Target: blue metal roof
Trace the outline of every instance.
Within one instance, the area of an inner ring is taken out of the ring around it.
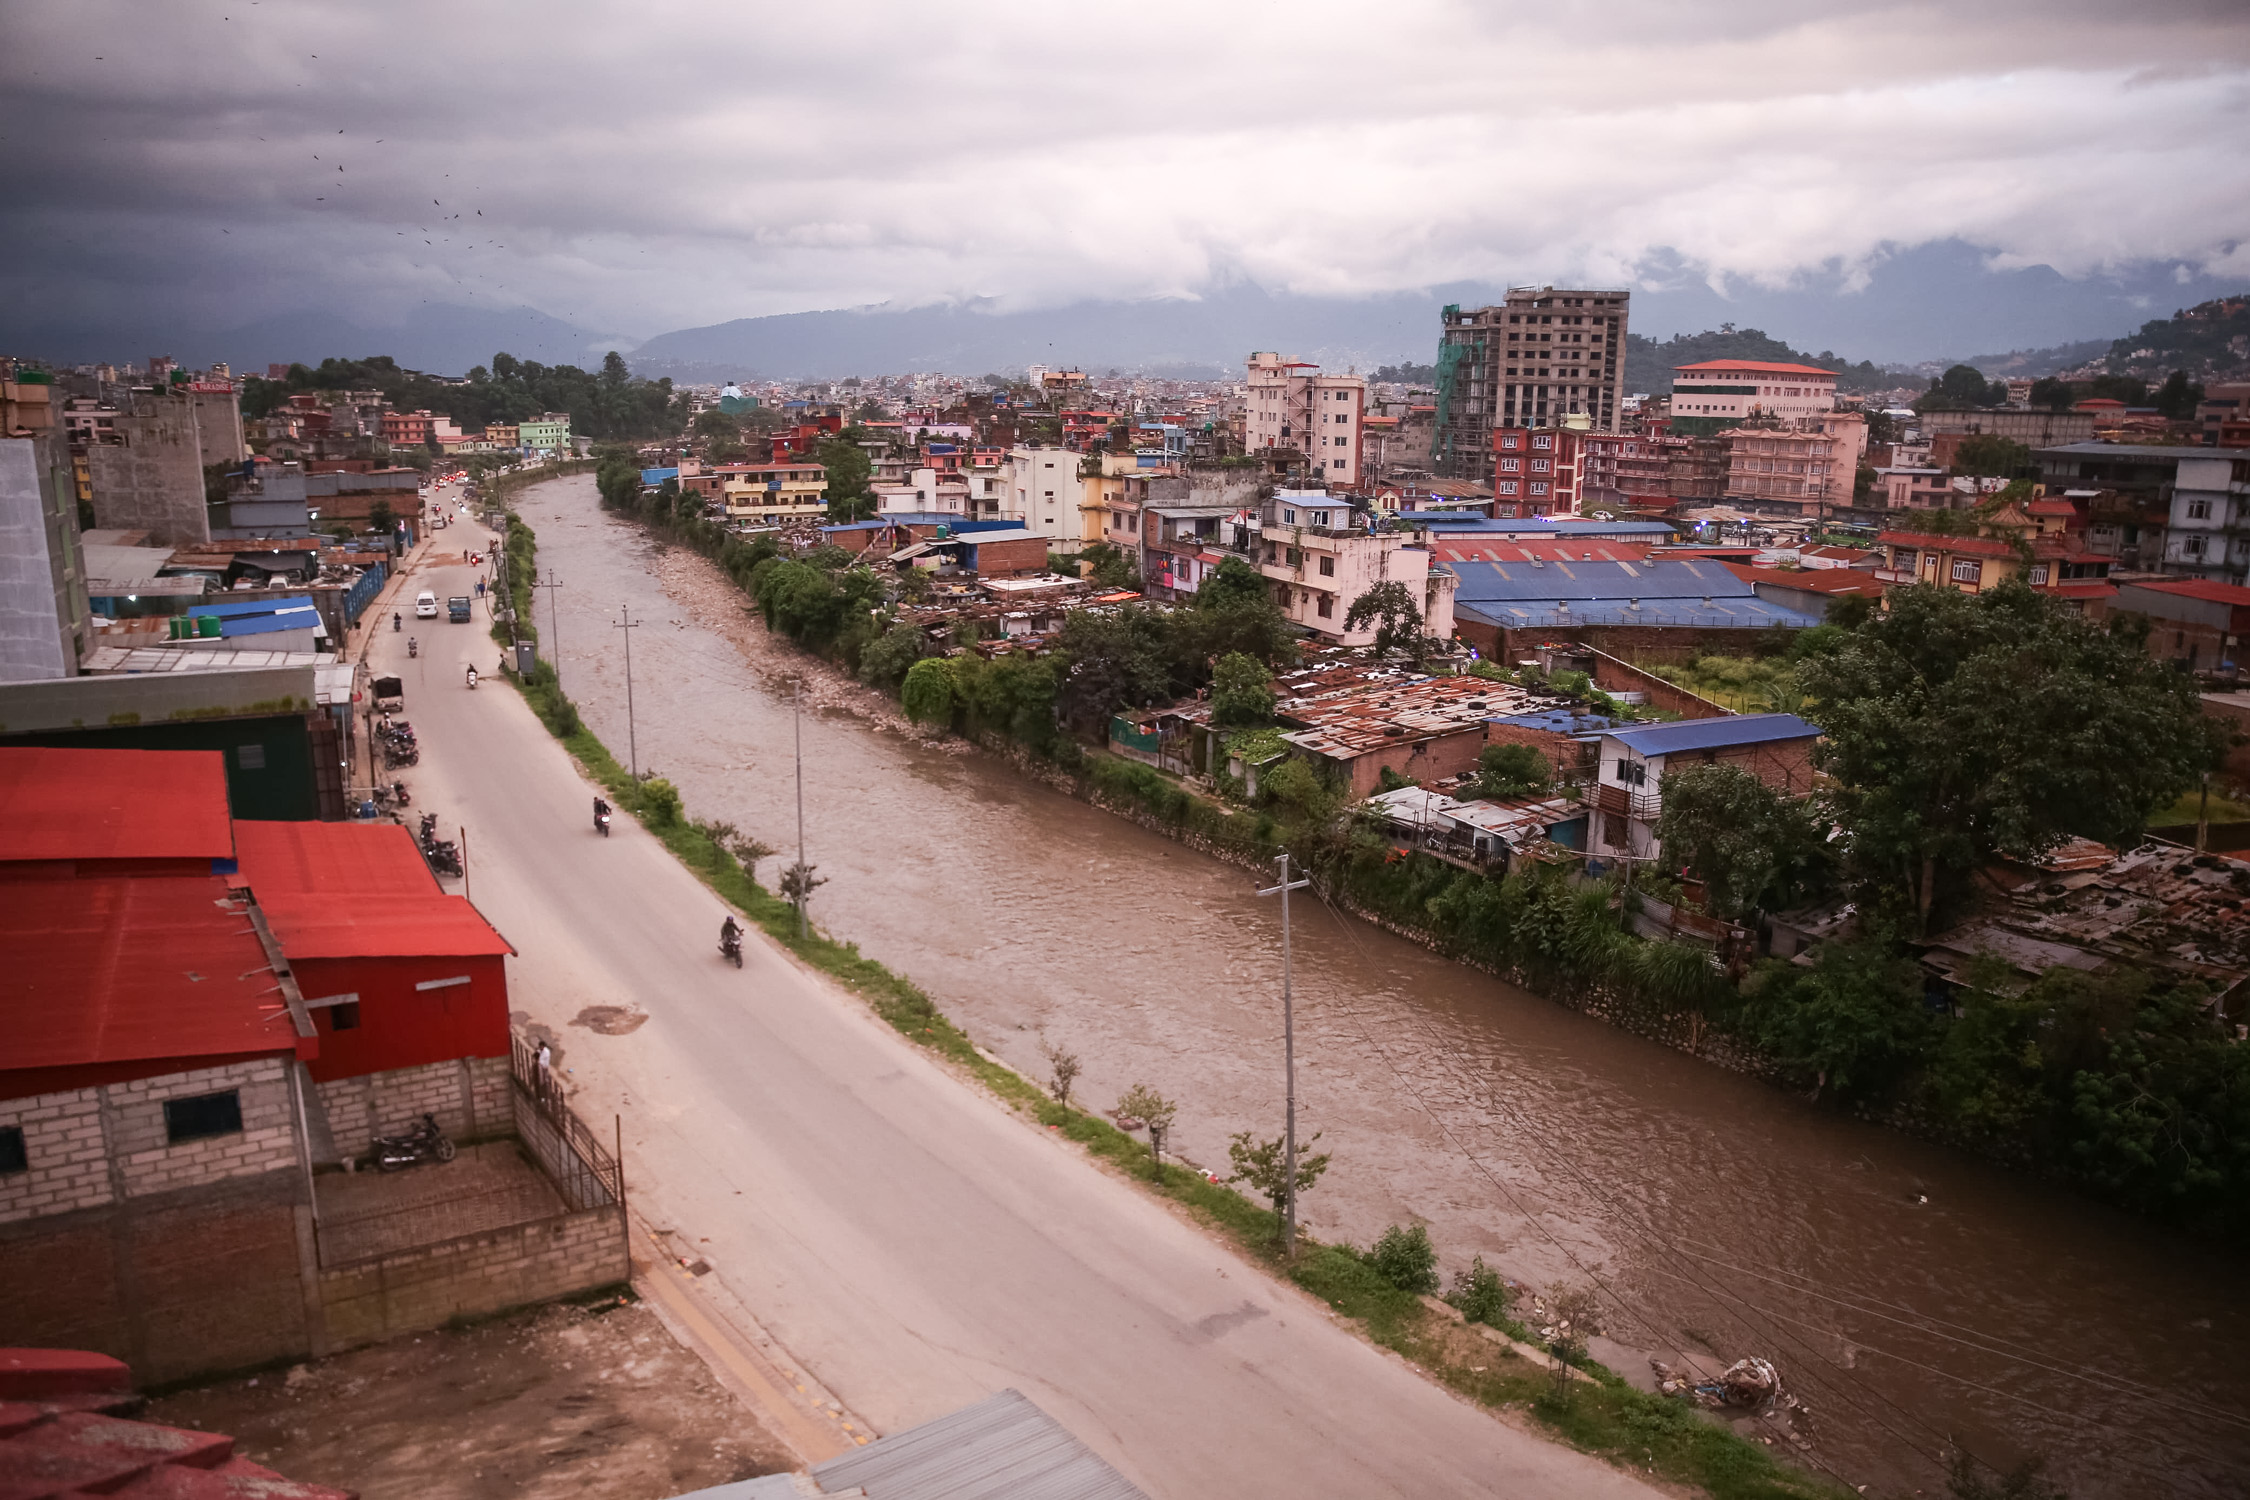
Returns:
[[[1585,562],[1508,562],[1456,561],[1445,564],[1461,579],[1455,598],[1461,604],[1530,601],[1595,601],[1737,599],[1756,598],[1754,587],[1720,563],[1710,560],[1673,558],[1634,563],[1620,560]]]
[[[1821,729],[1794,714],[1770,713],[1665,723],[1609,732],[1608,736],[1643,756],[1661,756],[1683,752],[1818,737]]]
[[[676,467],[645,468],[641,472],[641,479],[644,486],[655,487],[670,479],[676,479],[681,471]]]
[[[229,600],[191,606],[189,617],[213,617],[221,620],[221,638],[229,638],[297,630],[322,630],[322,618],[309,598],[298,596],[281,599]]]
[[[1548,536],[1563,535],[1593,539],[1633,537],[1674,537],[1677,529],[1663,522],[1632,520],[1559,520],[1551,518],[1494,519],[1479,514],[1438,511],[1412,512],[1413,524],[1433,531]]]
[[[1489,722],[1573,736],[1588,735],[1608,730],[1616,722],[1604,715],[1576,713],[1570,710],[1558,709],[1496,717]]]
[[[1567,629],[1572,627],[1629,625],[1755,629],[1764,628],[1810,628],[1823,622],[1820,617],[1754,598],[1714,599],[1707,608],[1700,601],[1658,600],[1633,609],[1627,601],[1570,601],[1566,609],[1560,601],[1481,602],[1456,604],[1456,616],[1507,629]]]

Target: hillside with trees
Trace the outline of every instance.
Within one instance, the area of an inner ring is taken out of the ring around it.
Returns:
[[[684,406],[674,397],[670,378],[649,381],[631,375],[621,354],[611,351],[598,371],[518,360],[505,352],[494,354],[491,365],[472,368],[465,382],[443,380],[400,367],[391,356],[323,360],[317,368],[294,364],[281,381],[248,377],[241,402],[245,418],[264,417],[297,393],[378,390],[395,411],[426,410],[452,418],[465,429],[480,429],[492,422],[513,423],[554,411],[570,413],[573,433],[609,440],[629,440],[670,435],[685,421]]]
[[[2175,313],[2171,318],[2146,322],[2137,332],[2115,340],[2100,359],[2087,367],[2085,373],[2131,378],[2155,384],[2174,371],[2183,371],[2188,379],[2205,383],[2250,378],[2250,295],[2213,300]]]

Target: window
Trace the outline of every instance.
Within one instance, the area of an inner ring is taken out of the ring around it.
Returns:
[[[2035,587],[2047,584],[2050,578],[2050,565],[2046,563],[2039,563],[2033,565],[2029,570],[2027,577],[2027,584]]]
[[[1502,471],[1508,473],[1518,473],[1521,469],[1522,459],[1514,457],[1503,457],[1499,462]]]
[[[1976,583],[1980,581],[1983,565],[1982,560],[1970,558],[1956,558],[1952,564],[1951,577],[1955,583]]]
[[[1531,464],[1531,473],[1548,473],[1551,469],[1551,462],[1546,459],[1534,459]]]
[[[1530,484],[1529,493],[1533,495],[1545,495],[1548,491],[1548,483],[1541,481],[1535,481]]]
[[[1514,480],[1506,480],[1499,483],[1499,494],[1512,496],[1518,493],[1518,482]]]
[[[239,745],[236,754],[238,769],[246,771],[264,769],[266,765],[265,746],[257,744]]]
[[[28,1170],[28,1158],[24,1132],[20,1126],[0,1127],[0,1176]]]
[[[360,1007],[358,1002],[353,1001],[338,1004],[327,1008],[331,1019],[331,1029],[336,1032],[357,1029],[360,1024]]]
[[[2205,555],[2205,539],[2200,537],[2187,537],[2183,543],[2183,552],[2187,557],[2200,558]]]
[[[1317,597],[1317,614],[1323,618],[1332,617],[1334,600],[1332,595],[1322,594]]]
[[[1616,763],[1616,779],[1623,784],[1633,786],[1645,786],[1646,776],[1646,763],[1620,758]]]
[[[1543,451],[1551,449],[1553,445],[1552,435],[1537,435],[1532,438],[1532,448]]]
[[[1503,434],[1501,442],[1502,450],[1513,451],[1521,446],[1521,437],[1517,434]]]
[[[1319,559],[1319,571],[1322,576],[1332,577],[1335,573],[1335,558],[1331,555],[1322,555]]]
[[[238,1090],[229,1090],[225,1092],[166,1100],[163,1106],[169,1143],[176,1144],[227,1134],[239,1133],[243,1129]]]
[[[2205,499],[2195,499],[2189,501],[2187,505],[2187,518],[2192,519],[2208,519],[2211,515],[2211,502]]]

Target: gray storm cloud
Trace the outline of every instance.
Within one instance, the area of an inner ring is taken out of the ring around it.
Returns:
[[[1853,274],[1896,247],[1960,238],[2007,265],[2047,263],[2071,275],[2149,258],[2250,275],[2250,32],[2237,5],[1667,5],[1151,4],[1120,10],[1017,5],[319,5],[271,0],[11,0],[0,57],[0,214],[11,227],[0,309],[49,317],[166,308],[217,322],[317,304],[375,317],[414,301],[536,307],[588,326],[643,330],[812,307],[989,296],[1009,305],[1185,292],[1237,278],[1295,292],[1352,295],[1460,281],[1579,275],[1628,282],[1657,256],[1718,283],[1782,284],[1813,267]]]

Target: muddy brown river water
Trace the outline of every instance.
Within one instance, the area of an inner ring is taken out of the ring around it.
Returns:
[[[1539,999],[1299,896],[1294,909],[1300,1125],[1335,1162],[1303,1206],[1312,1233],[1365,1244],[1392,1222],[1425,1222],[1448,1272],[1478,1255],[1525,1285],[1596,1284],[1606,1295],[1610,1362],[1643,1381],[1650,1350],[1716,1370],[1746,1353],[1770,1356],[1810,1412],[1811,1460],[1873,1494],[1944,1493],[1937,1462],[1951,1440],[1998,1461],[2039,1453],[2075,1497],[2250,1494],[2250,1305],[2240,1253],[2177,1235],[1886,1129],[1846,1119]],[[1083,1057],[1078,1096],[1098,1108],[1141,1081],[1181,1102],[1176,1144],[1189,1159],[1223,1169],[1231,1132],[1279,1133],[1282,1108],[1279,921],[1253,876],[1048,790],[990,758],[870,720],[861,694],[824,683],[802,723],[808,856],[828,880],[814,900],[822,927],[915,979],[984,1046],[1034,1078],[1050,1038]],[[564,682],[593,729],[622,756],[628,743],[620,606],[633,612],[633,696],[640,761],[681,785],[689,809],[791,850],[796,836],[789,674],[822,672],[767,639],[714,569],[597,512],[590,477],[536,487],[521,505],[554,577]]]

